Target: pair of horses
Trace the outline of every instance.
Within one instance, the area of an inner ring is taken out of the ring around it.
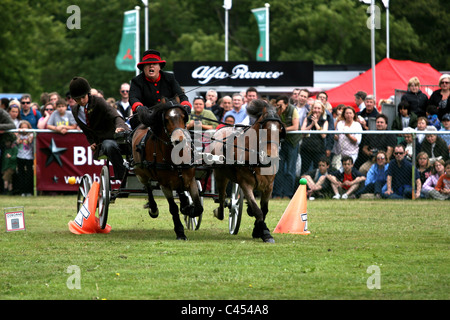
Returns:
[[[142,107],[138,109],[138,114],[141,124],[137,127],[132,139],[132,150],[134,162],[134,171],[139,180],[146,188],[148,192],[149,216],[158,217],[158,208],[152,194],[151,181],[157,181],[169,204],[169,210],[172,216],[177,239],[187,240],[179,215],[179,210],[174,198],[174,190],[179,194],[181,212],[191,217],[201,216],[203,210],[195,177],[195,168],[192,162],[175,164],[173,160],[174,154],[184,159],[193,159],[192,155],[193,151],[189,133],[185,128],[189,116],[184,107],[177,103],[169,102],[163,102],[150,109]],[[268,211],[268,205],[272,192],[276,169],[267,173],[262,173],[265,167],[249,164],[252,152],[256,152],[260,159],[278,159],[279,137],[283,135],[284,127],[274,107],[261,100],[255,100],[246,108],[249,115],[257,119],[251,127],[259,142],[259,150],[254,150],[247,138],[243,144],[238,144],[236,134],[224,139],[216,138],[221,129],[216,132],[213,138],[215,144],[230,145],[230,141],[226,139],[233,139],[231,146],[236,156],[235,162],[240,150],[244,150],[244,165],[226,164],[214,171],[215,178],[218,188],[219,208],[215,210],[219,219],[223,219],[224,204],[226,196],[226,187],[229,180],[240,185],[248,204],[248,214],[255,217],[255,224],[252,234],[253,238],[260,238],[265,242],[273,243],[274,240],[264,221]],[[257,204],[253,191],[255,189],[261,190],[260,208]],[[189,191],[193,202],[191,205],[184,191]],[[181,154],[173,150],[181,150]]]

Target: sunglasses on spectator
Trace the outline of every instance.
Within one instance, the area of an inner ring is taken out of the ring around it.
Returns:
[[[46,108],[45,111],[54,111],[54,109],[52,108]]]
[[[441,84],[449,84],[450,82],[446,81],[442,81]]]
[[[377,157],[377,160],[384,160],[386,158],[384,157]]]
[[[21,100],[21,104],[31,104],[31,102],[29,101],[24,101],[26,102],[22,101]]]
[[[404,152],[395,152],[394,155],[400,155],[404,154]]]
[[[121,90],[121,93],[128,93],[130,91],[128,90]]]

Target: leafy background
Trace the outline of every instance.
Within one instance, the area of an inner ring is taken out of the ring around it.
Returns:
[[[42,92],[57,91],[64,95],[72,77],[78,75],[86,77],[93,87],[103,90],[106,97],[113,96],[117,98],[120,83],[130,81],[135,72],[117,71],[114,60],[120,44],[124,11],[131,10],[137,5],[141,7],[141,55],[144,49],[144,4],[137,0],[48,0],[44,1],[2,0],[0,4],[0,92],[30,92],[36,102]],[[370,65],[370,31],[366,25],[368,17],[367,5],[356,0],[235,0],[229,14],[229,60],[255,60],[259,37],[256,21],[250,10],[264,6],[265,1],[270,3],[270,57],[272,61],[313,60],[315,64],[349,64]],[[159,50],[168,63],[166,69],[171,71],[173,61],[224,60],[224,17],[223,0],[149,0],[149,46]],[[450,70],[449,35],[450,2],[443,0],[416,1],[390,0],[390,58],[426,62],[441,71]],[[381,1],[375,1],[381,10],[381,29],[376,30],[376,62],[386,56],[386,11]],[[81,29],[67,29],[66,22],[71,14],[66,8],[71,5],[78,5],[81,11]]]

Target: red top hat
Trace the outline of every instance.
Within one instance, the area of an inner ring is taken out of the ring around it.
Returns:
[[[166,62],[165,60],[161,60],[160,55],[160,53],[158,51],[151,49],[144,52],[142,60],[137,66],[140,70],[143,70],[144,65],[147,64],[159,63],[161,65],[161,69],[165,67]]]

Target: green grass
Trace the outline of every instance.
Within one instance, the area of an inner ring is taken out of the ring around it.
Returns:
[[[165,198],[157,198],[161,216],[152,220],[142,206],[146,199],[139,197],[120,199],[110,206],[110,217],[108,222],[112,227],[111,234],[75,235],[69,232],[67,223],[76,217],[76,198],[72,196],[26,198],[0,196],[0,208],[21,205],[25,206],[26,231],[6,232],[4,218],[2,218],[0,237],[0,299],[87,299],[196,299],[238,299],[242,300],[293,299],[449,299],[449,202],[419,200],[415,201],[351,200],[344,201],[318,200],[308,202],[308,221],[311,235],[273,234],[276,244],[265,244],[259,239],[252,239],[253,218],[244,213],[239,234],[234,236],[229,234],[227,220],[219,221],[212,217],[212,209],[216,206],[211,199],[205,199],[205,211],[200,231],[185,231],[190,241],[176,241],[171,218]],[[288,204],[288,200],[271,200],[267,226],[273,231]],[[69,289],[66,282],[72,274],[67,273],[67,268],[73,265],[80,267],[81,289]],[[366,272],[369,266],[378,266],[380,271],[380,289],[367,289],[367,279],[373,275]]]

